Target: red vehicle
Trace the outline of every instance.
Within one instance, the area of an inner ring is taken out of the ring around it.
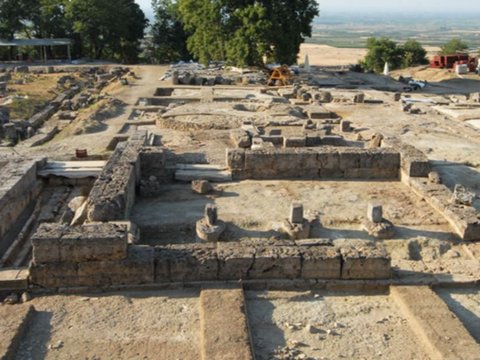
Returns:
[[[456,65],[464,64],[468,64],[469,71],[475,71],[477,64],[477,59],[469,56],[468,54],[450,54],[448,55],[437,55],[431,60],[430,65],[431,68],[455,69]]]

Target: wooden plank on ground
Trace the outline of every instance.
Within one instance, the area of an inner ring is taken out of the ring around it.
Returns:
[[[202,360],[253,360],[253,353],[250,338],[244,293],[242,289],[207,289],[201,291],[200,300],[200,312]]]
[[[23,305],[0,305],[0,360],[10,360],[15,358],[15,354],[26,332],[35,311],[33,306]]]
[[[432,291],[428,286],[392,286],[390,290],[391,297],[393,298],[407,319],[413,331],[425,346],[425,349],[432,359],[475,359],[480,357],[480,346],[466,329],[458,318],[449,309],[439,296]]]

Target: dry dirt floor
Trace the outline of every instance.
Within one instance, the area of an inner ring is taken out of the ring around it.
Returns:
[[[414,335],[411,331],[407,322],[387,295],[365,295],[329,292],[285,292],[272,291],[268,292],[247,292],[247,311],[252,332],[254,350],[257,360],[283,359],[282,355],[297,352],[295,359],[309,358],[320,359],[396,359],[400,360],[411,359],[424,359],[428,358]]]
[[[16,360],[73,359],[103,360],[112,359],[135,359],[196,360],[200,358],[199,341],[199,324],[198,291],[165,291],[163,292],[151,292],[112,294],[83,296],[73,295],[46,296],[33,299],[29,304],[34,306],[36,311],[29,329],[17,352]],[[16,305],[11,307],[12,311],[26,305]]]

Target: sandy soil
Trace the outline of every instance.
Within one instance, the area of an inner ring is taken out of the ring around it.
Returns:
[[[342,293],[308,293],[285,292],[247,292],[247,310],[252,331],[255,354],[258,360],[277,359],[289,359],[284,354],[294,351],[299,351],[294,359],[310,358],[321,359],[339,359],[343,358],[354,359],[426,359],[427,357],[411,331],[405,319],[398,311],[394,303],[386,295],[365,295]]]
[[[358,61],[364,58],[367,52],[366,49],[336,48],[328,45],[306,44],[302,44],[300,50],[298,57],[298,63],[303,64],[305,60],[305,56],[308,55],[310,65],[323,66],[346,66],[358,63]]]
[[[28,304],[34,305],[37,312],[16,357],[17,360],[33,359],[87,359],[91,360],[110,359],[198,359],[200,355],[199,350],[199,325],[198,292],[184,291],[182,292],[151,292],[95,295],[91,296],[51,296],[36,298]]]

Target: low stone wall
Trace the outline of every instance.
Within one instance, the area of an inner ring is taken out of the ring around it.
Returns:
[[[134,285],[179,282],[274,279],[346,279],[389,279],[391,274],[391,265],[390,258],[384,250],[376,247],[365,247],[360,250],[348,247],[337,248],[333,246],[321,245],[308,246],[298,245],[292,242],[264,245],[245,243],[202,243],[156,247],[128,245],[128,230],[125,224],[92,224],[71,228],[56,224],[42,224],[33,237],[33,260],[30,267],[30,284],[48,288],[77,287],[104,287],[120,285]]]
[[[343,147],[330,147],[326,146],[317,148],[286,148],[282,149],[272,148],[257,150],[235,149],[227,149],[227,166],[232,172],[234,180],[253,179],[261,180],[266,179],[293,179],[297,178],[308,179],[398,179],[400,166],[400,155],[398,151],[386,148],[366,149]]]
[[[431,171],[431,168],[429,160],[425,154],[416,148],[410,145],[404,143],[397,138],[390,137],[382,140],[382,147],[392,148],[400,153],[401,157],[401,169],[407,176],[412,177],[427,177],[429,172]]]
[[[101,223],[103,224],[90,224],[77,227],[67,227],[57,224],[42,224],[32,238],[33,248],[33,260],[30,267],[30,283],[47,288],[87,286],[134,285],[154,282],[154,265],[153,248],[138,246],[128,245],[128,226],[120,224]]]
[[[11,244],[12,238],[7,234],[15,225],[18,220],[33,203],[43,188],[43,182],[37,179],[37,165],[43,161],[16,161],[12,160],[3,166],[0,173],[0,254],[3,254]]]
[[[429,183],[427,179],[419,178],[404,178],[403,180],[417,195],[421,197],[440,214],[448,221],[454,230],[463,241],[469,241],[480,240],[480,213],[474,208],[470,206],[458,205],[451,203],[452,193],[445,185]]]
[[[352,248],[338,248],[331,246],[270,245],[266,246],[237,243],[225,243],[221,242],[217,244],[199,244],[173,245],[155,248],[155,283],[171,282],[179,282],[227,280],[284,279],[389,279],[391,272],[391,260],[383,249],[366,247],[359,250]]]
[[[89,222],[103,222],[121,220],[127,220],[135,200],[136,187],[140,179],[140,165],[138,160],[140,151],[146,142],[147,136],[146,132],[140,132],[131,136],[128,142],[122,143],[118,145],[114,153],[104,168],[101,174],[96,181],[90,193],[88,201],[88,213],[87,217]]]

